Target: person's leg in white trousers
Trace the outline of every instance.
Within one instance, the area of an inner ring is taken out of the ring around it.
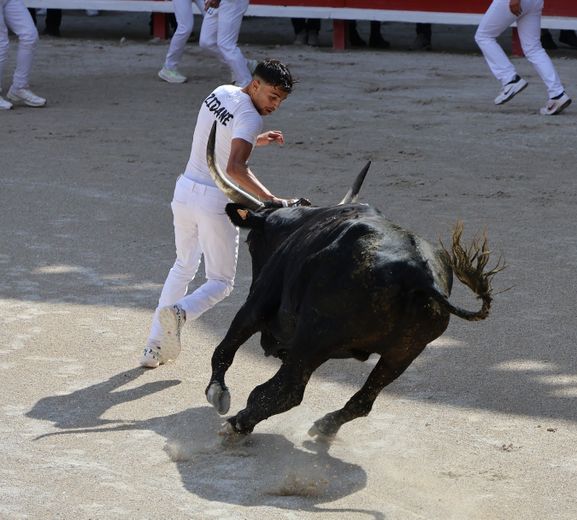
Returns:
[[[549,57],[543,49],[540,42],[541,16],[543,5],[543,0],[522,0],[522,13],[518,18],[509,10],[509,0],[494,0],[483,17],[475,35],[475,39],[483,54],[492,73],[503,86],[512,81],[517,75],[517,71],[512,63],[495,39],[516,21],[520,40],[524,52],[527,58],[532,64],[545,84],[550,98],[561,94],[563,90],[559,77]]]
[[[199,44],[201,48],[211,51],[224,63],[230,68],[236,84],[241,87],[248,85],[252,78],[246,59],[239,48],[237,43],[244,14],[248,8],[249,0],[222,0],[218,9],[210,9],[206,14],[202,25]]]
[[[177,27],[172,37],[166,57],[164,67],[170,70],[176,70],[181,60],[188,40],[194,28],[194,15],[191,0],[173,0],[173,4],[177,23]],[[194,0],[201,13],[204,13],[204,2],[201,0]]]
[[[148,342],[160,341],[163,332],[158,319],[159,310],[163,307],[177,303],[185,312],[187,321],[194,320],[229,295],[233,288],[237,262],[239,238],[238,229],[234,227],[224,212],[224,204],[220,195],[213,197],[209,193],[199,194],[195,192],[186,193],[177,186],[172,204],[177,258],[165,281],[154,316]],[[206,282],[189,295],[186,295],[189,283],[193,280],[197,272],[202,254],[204,258]],[[219,188],[206,188],[208,192]]]
[[[35,47],[38,40],[38,33],[31,16],[29,12],[21,0],[0,0],[1,9],[0,10],[0,80],[2,76],[3,63],[5,63],[9,44],[7,28],[13,31],[18,37],[18,47],[16,59],[16,67],[13,75],[12,88],[15,89],[29,88],[29,76],[33,60]]]

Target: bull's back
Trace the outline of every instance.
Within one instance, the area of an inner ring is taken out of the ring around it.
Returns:
[[[347,222],[334,242],[307,259],[307,267],[300,277],[301,287],[299,316],[323,343],[340,342],[345,352],[353,348],[357,351],[378,352],[403,337],[409,343],[416,341],[426,344],[445,330],[449,317],[429,296],[439,277],[430,268],[438,263],[437,252],[427,243],[377,214],[372,215]]]

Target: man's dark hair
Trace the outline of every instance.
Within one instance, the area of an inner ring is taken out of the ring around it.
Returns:
[[[287,66],[278,60],[270,59],[266,59],[258,63],[254,71],[253,76],[259,78],[268,84],[278,88],[288,93],[292,91],[293,86],[296,81],[292,76]]]

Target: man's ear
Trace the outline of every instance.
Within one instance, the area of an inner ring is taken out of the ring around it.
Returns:
[[[238,227],[253,229],[263,227],[266,216],[252,210],[241,204],[235,203],[228,203],[225,208],[226,213],[233,224]]]

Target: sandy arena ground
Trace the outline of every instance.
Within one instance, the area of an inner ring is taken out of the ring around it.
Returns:
[[[0,392],[0,519],[183,519],[568,520],[576,517],[577,505],[577,368],[576,357],[577,185],[575,163],[577,106],[552,119],[537,115],[547,93],[528,61],[515,60],[531,87],[503,108],[492,105],[498,87],[472,42],[473,28],[437,28],[434,53],[408,53],[413,27],[386,25],[382,33],[394,43],[391,51],[356,50],[334,54],[326,27],[321,49],[292,47],[289,21],[246,19],[241,38],[247,57],[275,56],[286,61],[301,82],[280,111],[266,120],[267,127],[284,130],[287,146],[256,150],[251,164],[262,180],[281,196],[306,196],[319,205],[338,202],[366,159],[374,162],[361,196],[395,221],[433,241],[448,240],[455,220],[464,219],[467,236],[487,228],[493,250],[503,253],[510,267],[494,280],[498,294],[489,320],[472,324],[453,318],[445,335],[431,345],[403,375],[380,395],[370,416],[346,425],[330,449],[311,441],[306,432],[315,419],[342,406],[366,378],[374,362],[334,361],[323,366],[310,381],[302,405],[259,425],[246,445],[233,449],[219,447],[215,433],[222,421],[204,399],[211,354],[246,295],[250,281],[249,255],[243,243],[235,293],[183,332],[184,351],[176,362],[151,371],[136,367],[161,285],[174,257],[169,203],[174,182],[187,161],[197,108],[212,87],[229,80],[228,71],[191,42],[181,66],[191,82],[172,86],[156,78],[167,44],[148,42],[146,15],[106,15],[94,20],[78,13],[65,15],[62,39],[41,38],[32,80],[35,90],[50,100],[45,110],[20,108],[0,114]],[[274,373],[279,363],[263,356],[255,339],[241,349],[228,376],[233,412],[242,408],[251,389]],[[577,51],[553,53],[555,64],[570,94],[577,97]],[[479,304],[459,288],[454,301],[475,309]],[[3,83],[6,90],[15,59],[13,44]]]

